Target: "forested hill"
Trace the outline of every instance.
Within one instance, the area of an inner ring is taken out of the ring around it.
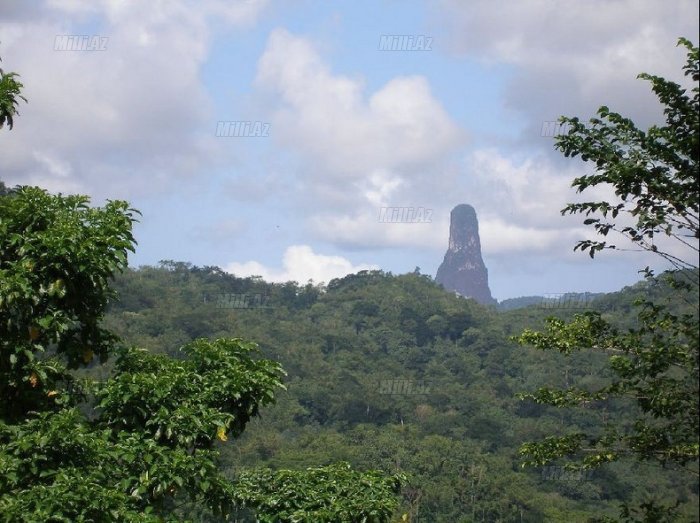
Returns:
[[[501,521],[587,521],[590,514],[618,516],[621,501],[644,501],[649,492],[671,499],[679,492],[687,519],[696,518],[697,487],[681,482],[671,470],[664,474],[644,464],[620,462],[587,474],[573,474],[556,467],[521,469],[517,451],[521,443],[577,428],[590,429],[609,417],[626,418],[632,406],[619,402],[600,402],[589,409],[555,409],[516,399],[516,393],[544,386],[598,386],[610,377],[605,355],[578,351],[568,357],[519,346],[509,339],[526,328],[540,329],[545,316],[571,317],[582,308],[533,306],[502,312],[445,292],[428,277],[417,273],[397,275],[372,270],[332,281],[326,286],[267,283],[258,278],[237,278],[212,267],[198,268],[185,263],[163,262],[160,266],[130,270],[116,279],[115,288],[121,298],[111,306],[105,322],[129,344],[176,356],[179,347],[195,338],[240,337],[258,342],[265,357],[280,361],[287,373],[287,391],[279,394],[276,406],[264,409],[261,418],[252,422],[241,439],[222,444],[223,466],[233,477],[240,467],[267,465],[272,467],[299,468],[345,460],[361,469],[401,470],[411,475],[411,486],[404,490],[404,509],[419,522]],[[663,285],[643,284],[597,298],[586,304],[623,323],[635,321],[630,301],[645,294],[664,295]],[[677,310],[696,311],[698,302],[674,304]]]

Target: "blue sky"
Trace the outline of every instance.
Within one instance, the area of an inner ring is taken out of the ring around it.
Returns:
[[[645,70],[684,83],[680,72],[685,56],[675,45],[678,37],[698,34],[697,4],[691,1],[599,0],[578,3],[529,0],[518,2],[437,0],[433,1],[231,1],[3,0],[0,4],[0,55],[5,69],[20,73],[29,103],[21,107],[14,130],[0,129],[0,178],[7,184],[33,184],[55,192],[89,194],[97,205],[108,199],[125,199],[144,214],[135,231],[139,245],[129,264],[137,266],[171,259],[221,267],[240,276],[259,274],[269,280],[323,281],[369,267],[403,274],[417,267],[434,276],[447,246],[450,209],[463,202],[474,206],[479,217],[482,247],[493,295],[499,300],[524,295],[578,291],[614,291],[639,279],[636,270],[657,261],[639,253],[606,253],[593,260],[571,250],[577,240],[593,236],[579,218],[562,218],[558,210],[578,197],[569,186],[573,178],[592,171],[585,163],[564,158],[553,149],[553,138],[541,136],[542,124],[563,114],[587,119],[604,103],[644,126],[661,121],[658,103],[637,74]],[[379,223],[379,209],[390,206],[432,209],[432,223]],[[267,137],[216,137],[217,121],[258,121],[270,127]],[[410,35],[432,39],[429,51],[380,51],[381,35]],[[107,37],[104,51],[55,50],[56,35],[86,35]],[[586,199],[611,196],[604,188],[586,195]]]

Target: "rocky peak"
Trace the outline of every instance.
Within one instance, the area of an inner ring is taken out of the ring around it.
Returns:
[[[483,304],[495,304],[496,300],[492,298],[488,283],[488,272],[482,258],[477,216],[473,206],[462,204],[455,207],[451,212],[449,244],[444,259],[437,272],[436,282],[442,284],[445,289],[456,292],[465,297],[470,297]]]

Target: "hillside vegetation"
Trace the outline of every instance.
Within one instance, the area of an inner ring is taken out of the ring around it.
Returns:
[[[660,501],[680,496],[685,520],[697,519],[697,485],[672,470],[658,472],[647,464],[625,461],[592,471],[569,471],[558,465],[522,469],[517,449],[524,442],[577,427],[590,428],[609,418],[631,418],[635,407],[631,402],[602,402],[587,409],[557,409],[517,399],[516,393],[548,386],[599,387],[611,378],[604,355],[581,351],[566,357],[519,346],[509,339],[526,328],[539,328],[547,315],[567,319],[583,310],[532,306],[500,313],[444,291],[427,276],[414,273],[396,276],[378,271],[364,272],[329,282],[328,286],[267,283],[258,278],[238,278],[211,267],[201,268],[178,262],[162,262],[160,266],[128,271],[115,280],[120,299],[106,314],[106,325],[131,343],[154,352],[176,355],[175,349],[196,337],[241,337],[259,343],[264,357],[280,362],[287,373],[287,391],[279,394],[277,404],[263,409],[240,439],[222,445],[222,468],[233,478],[247,468],[263,466],[294,469],[345,460],[360,469],[377,468],[408,473],[411,484],[403,490],[403,512],[413,515],[412,521],[588,521],[592,514],[617,516],[620,502],[642,503],[651,495]],[[635,321],[629,304],[643,294],[662,301],[674,295],[660,279],[601,296],[590,304],[608,319],[623,324]],[[697,296],[695,302],[670,303],[677,312],[697,311]]]

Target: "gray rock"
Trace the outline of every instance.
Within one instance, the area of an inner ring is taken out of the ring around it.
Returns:
[[[436,282],[443,285],[445,289],[455,292],[464,297],[472,298],[482,304],[489,305],[497,303],[491,294],[488,284],[488,271],[482,259],[477,217],[473,206],[462,204],[455,207],[451,212],[449,245],[443,261],[437,272]]]

